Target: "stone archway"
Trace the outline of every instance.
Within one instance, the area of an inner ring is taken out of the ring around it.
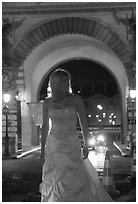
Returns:
[[[18,65],[20,65],[24,62],[25,86],[25,97],[26,101],[36,101],[37,97],[37,93],[42,79],[45,74],[48,73],[51,68],[58,63],[68,59],[80,57],[85,58],[96,61],[102,64],[110,70],[115,75],[121,90],[122,98],[122,107],[123,123],[127,125],[126,103],[126,99],[128,83],[128,71],[125,65],[128,63],[130,55],[125,45],[119,38],[117,34],[116,34],[107,27],[94,20],[87,19],[75,17],[67,17],[60,19],[56,19],[43,23],[24,36],[24,38],[16,45],[15,50],[17,54],[18,58]],[[35,126],[32,122],[29,116],[29,112],[25,106],[24,108],[25,115],[24,113],[22,120],[23,122],[23,134],[24,142],[28,144],[35,143]],[[124,124],[123,128],[123,139],[127,132],[127,127]],[[33,138],[29,137],[33,134]],[[43,35],[41,34],[43,29]],[[32,123],[33,127],[30,127]]]
[[[14,49],[14,59],[16,66],[20,67],[23,63],[27,56],[31,53],[33,49],[45,41],[46,41],[51,38],[56,36],[68,34],[77,34],[84,35],[96,40],[105,44],[113,51],[123,64],[127,74],[128,80],[131,84],[131,80],[133,73],[132,69],[133,65],[131,58],[131,53],[128,49],[125,43],[121,40],[116,32],[111,28],[107,25],[95,19],[83,17],[76,17],[72,16],[74,17],[68,17],[56,18],[48,20],[43,22],[37,26],[36,26],[27,32],[20,41],[15,44]]]
[[[25,77],[26,93],[26,101],[36,101],[37,97],[37,93],[42,79],[45,74],[48,73],[53,66],[67,59],[70,59],[74,57],[81,57],[86,58],[97,61],[107,67],[115,75],[117,80],[120,85],[120,89],[122,94],[122,104],[123,112],[124,116],[123,117],[124,123],[126,123],[126,110],[125,105],[126,107],[125,101],[126,95],[127,79],[125,71],[120,61],[107,47],[94,41],[87,37],[78,35],[78,36],[74,35],[70,36],[64,35],[65,36],[60,36],[52,38],[48,41],[43,43],[43,47],[42,45],[32,52],[26,60],[24,64]],[[35,127],[33,127],[30,134],[35,135]],[[25,121],[29,127],[29,121],[26,120],[30,119],[25,117]],[[24,135],[27,135],[26,131]]]

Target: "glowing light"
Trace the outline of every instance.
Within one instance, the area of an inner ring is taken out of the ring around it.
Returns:
[[[90,140],[88,141],[89,145],[94,146],[96,145],[96,140],[94,138],[90,138],[92,139],[88,139]]]
[[[91,116],[89,113],[88,117],[90,118]]]
[[[96,115],[96,117],[99,117],[99,115]]]
[[[130,96],[133,100],[136,96],[136,90],[130,90]]]
[[[100,110],[104,109],[103,108],[100,104],[96,106],[98,107],[97,108]]]
[[[104,142],[104,140],[105,140],[103,135],[99,135],[97,138],[98,141],[100,142]]]
[[[115,121],[113,121],[112,124],[115,125]]]
[[[4,94],[3,96],[4,102],[8,103],[10,101],[11,95],[9,94]]]

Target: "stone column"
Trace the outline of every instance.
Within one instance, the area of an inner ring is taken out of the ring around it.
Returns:
[[[125,144],[127,137],[127,113],[126,100],[122,100],[122,114],[121,119],[122,117],[121,122],[121,143],[124,144]]]

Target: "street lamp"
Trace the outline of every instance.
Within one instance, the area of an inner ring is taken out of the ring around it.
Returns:
[[[136,90],[130,90],[130,97],[133,101],[136,97]]]
[[[3,114],[5,115],[6,119],[6,126],[5,141],[5,156],[9,156],[9,143],[8,128],[8,120],[9,108],[7,104],[10,100],[11,96],[10,94],[4,94],[3,97],[3,99],[6,104],[3,108]]]
[[[3,97],[5,103],[8,103],[10,101],[11,95],[9,94],[4,94]]]

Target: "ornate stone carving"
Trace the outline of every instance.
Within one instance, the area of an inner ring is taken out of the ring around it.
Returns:
[[[101,12],[113,12],[114,8],[115,8],[119,11],[125,11],[130,10],[135,7],[136,7],[136,3],[134,2],[99,2],[101,3],[95,2],[50,2],[39,2],[41,3],[35,2],[30,2],[32,3],[26,2],[9,2],[7,3],[3,2],[3,13],[6,14],[29,14],[33,15],[38,14],[57,14],[81,13]]]
[[[117,11],[115,10],[114,9],[113,16],[115,20],[119,25],[121,24],[125,26],[126,26],[126,36],[128,41],[129,39],[129,44],[130,48],[132,51],[132,59],[134,62],[135,65],[136,57],[135,59],[136,55],[136,15],[135,17],[134,13],[132,9],[132,17],[130,18],[129,19],[127,14],[126,17],[127,18],[121,18],[117,16]],[[132,36],[130,40],[129,35],[133,35]]]

